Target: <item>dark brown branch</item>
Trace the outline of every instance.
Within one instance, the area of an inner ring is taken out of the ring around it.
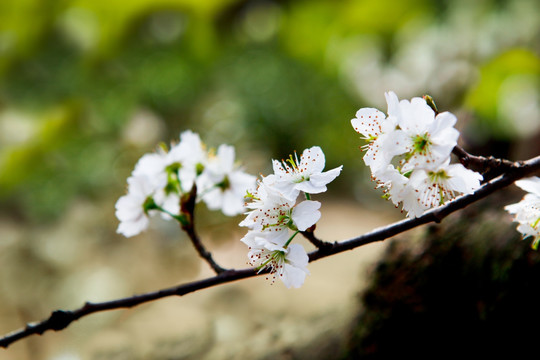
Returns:
[[[52,330],[57,331],[62,330],[68,326],[73,322],[85,316],[98,312],[113,310],[124,308],[130,308],[148,302],[170,296],[181,296],[193,292],[220,284],[231,282],[241,279],[258,275],[255,269],[249,268],[240,270],[231,270],[225,271],[213,277],[157,291],[120,299],[98,303],[93,303],[87,302],[80,308],[72,311],[56,310],[47,319],[40,322],[27,324],[25,328],[13,332],[0,339],[0,347],[7,348],[11,343],[35,334],[41,335],[48,330]]]
[[[488,181],[515,167],[514,163],[508,160],[496,158],[492,156],[488,157],[476,156],[469,153],[459,146],[455,146],[452,152],[459,160],[463,166],[472,170],[482,173],[484,177],[484,181]]]
[[[318,259],[352,249],[375,242],[384,240],[411,229],[427,223],[433,222],[438,223],[447,216],[452,213],[464,208],[472,203],[484,198],[498,190],[510,185],[516,181],[531,174],[536,171],[540,170],[540,155],[525,162],[514,164],[512,171],[501,176],[500,177],[485,184],[472,194],[459,197],[443,206],[428,211],[421,216],[416,218],[403,220],[393,224],[375,230],[371,232],[352,239],[333,243],[330,248],[320,249],[309,254],[310,261],[314,261]]]
[[[216,263],[211,254],[204,246],[198,236],[192,223],[190,226],[187,227],[181,226],[190,238],[192,243],[196,249],[198,253],[212,268],[218,275],[228,270]]]
[[[299,232],[318,249],[325,248],[332,246],[332,244],[328,242],[319,239],[315,236],[314,232],[316,225],[316,224],[304,231]]]
[[[198,253],[212,268],[218,275],[226,270],[216,263],[211,254],[202,243],[194,227],[194,218],[197,190],[196,184],[194,184],[189,194],[182,198],[180,202],[181,208],[181,212],[185,219],[185,221],[181,223],[181,227],[187,234]]]
[[[58,310],[53,312],[47,319],[37,323],[29,324],[24,328],[9,334],[0,339],[0,347],[6,348],[14,342],[34,334],[42,334],[48,330],[58,331],[64,329],[74,321],[93,313],[124,308],[130,308],[148,302],[170,296],[182,296],[203,289],[266,273],[265,271],[259,272],[253,268],[237,270],[226,270],[212,277],[153,292],[101,303],[87,303],[79,309],[71,311]],[[443,206],[429,211],[418,218],[403,220],[385,227],[377,229],[358,237],[339,242],[331,243],[323,242],[325,245],[309,254],[310,262],[314,261],[371,243],[384,240],[421,225],[432,222],[437,223],[450,214],[469,205],[487,196],[540,169],[540,156],[529,160],[513,164],[511,171],[485,184],[472,194],[460,197]],[[313,234],[312,239],[316,239]]]

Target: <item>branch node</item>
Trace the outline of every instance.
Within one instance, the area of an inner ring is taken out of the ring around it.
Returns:
[[[73,320],[73,314],[71,311],[57,310],[52,313],[50,317],[47,321],[50,325],[47,327],[56,331],[62,330],[68,326]],[[48,328],[44,328],[43,330],[39,329],[38,333],[41,334]]]
[[[316,247],[319,249],[326,249],[333,246],[332,245],[332,244],[328,242],[319,239],[314,235],[314,231],[316,226],[315,224],[308,229],[304,231],[299,232]]]

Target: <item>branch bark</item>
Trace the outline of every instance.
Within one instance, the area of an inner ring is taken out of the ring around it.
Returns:
[[[199,255],[201,257],[209,264],[216,274],[219,274],[226,271],[226,269],[222,267],[213,259],[212,255],[203,244],[196,232],[194,223],[195,215],[195,208],[197,193],[197,187],[194,183],[191,190],[184,199],[183,197],[180,204],[182,212],[186,219],[185,223],[180,226],[186,232]]]
[[[514,163],[506,168],[506,172],[495,179],[489,181],[472,194],[460,197],[443,206],[431,210],[417,218],[403,220],[351,239],[332,243],[324,242],[316,238],[312,232],[305,232],[304,236],[322,245],[308,255],[311,262],[365,245],[387,239],[421,225],[433,222],[438,223],[447,216],[511,184],[520,179],[540,170],[540,155],[527,161]],[[60,310],[53,311],[48,318],[39,322],[28,324],[23,328],[6,335],[0,339],[0,347],[7,348],[10,344],[35,334],[41,335],[48,330],[60,331],[68,326],[73,322],[81,318],[97,312],[134,307],[144,303],[171,296],[182,296],[203,289],[267,273],[267,271],[257,272],[255,268],[224,270],[212,277],[156,291],[115,300],[97,303],[86,303],[80,308],[72,311]]]

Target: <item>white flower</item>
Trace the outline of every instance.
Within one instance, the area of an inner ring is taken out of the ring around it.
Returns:
[[[361,133],[368,142],[364,162],[371,168],[372,179],[376,181],[378,188],[383,188],[387,199],[391,199],[396,206],[401,204],[409,217],[418,217],[429,209],[443,204],[461,194],[469,194],[480,187],[481,175],[464,167],[460,164],[450,164],[450,155],[457,142],[459,133],[454,127],[457,120],[453,114],[446,112],[435,115],[434,111],[423,98],[414,97],[411,101],[398,99],[395,93],[389,92],[385,94],[388,107],[388,117],[378,110],[370,108],[360,109],[351,123],[357,132]]]
[[[279,191],[265,183],[265,181],[260,181],[259,186],[252,196],[252,202],[246,206],[252,210],[248,212],[246,218],[238,225],[248,227],[252,229],[261,231],[265,230],[272,231],[280,231],[286,229],[305,231],[319,220],[321,215],[319,211],[321,204],[317,201],[305,200],[300,203],[295,205],[296,201],[287,199]]]
[[[382,188],[385,194],[385,198],[392,201],[396,207],[403,201],[408,201],[409,192],[404,191],[408,183],[409,179],[400,173],[393,165],[389,164],[383,169],[381,169],[373,174],[373,177],[377,183],[377,188]]]
[[[290,233],[286,230],[282,231],[269,231],[249,230],[247,234],[241,239],[242,242],[251,247],[254,247],[258,244],[263,247],[266,243],[270,243],[276,246],[283,247],[291,237]]]
[[[386,167],[391,161],[394,156],[403,153],[403,149],[396,149],[393,151],[389,151],[390,145],[398,143],[394,138],[397,123],[395,117],[387,117],[380,111],[373,108],[363,108],[357,111],[355,118],[350,121],[356,132],[360,133],[368,143],[361,148],[366,151],[363,159],[365,164],[371,168],[372,172],[376,172]]]
[[[406,216],[413,217],[417,217],[423,214],[428,209],[442,205],[461,194],[470,194],[480,187],[480,183],[483,178],[482,175],[466,168],[460,164],[449,164],[449,158],[445,163],[436,168],[430,170],[420,168],[413,171],[406,186],[402,191],[401,196],[403,204],[403,209],[408,212]]]
[[[342,166],[333,169],[322,173],[325,166],[325,155],[320,147],[316,146],[309,149],[305,149],[299,159],[295,154],[295,158],[291,157],[286,161],[281,161],[273,160],[273,166],[275,177],[275,182],[274,186],[287,198],[291,200],[295,200],[300,191],[310,194],[315,194],[327,191],[326,185],[335,179],[341,172]]]
[[[368,148],[364,157],[365,164],[370,166],[372,173],[376,173],[386,168],[396,156],[401,155],[400,164],[402,174],[420,167],[431,168],[445,162],[456,145],[459,132],[453,127],[457,120],[453,114],[446,112],[436,115],[423,98],[413,98],[410,102],[406,100],[399,101],[395,93],[389,92],[384,94],[388,105],[388,118],[377,109],[367,108],[360,109],[356,114],[356,118],[350,121],[354,129],[361,134],[368,143],[364,148]]]
[[[183,192],[189,192],[191,189],[196,179],[203,171],[206,166],[208,159],[207,151],[198,134],[195,133],[190,130],[180,133],[180,142],[172,147],[171,148],[167,155],[166,164],[172,170],[177,171],[177,176],[180,182],[181,188]]]
[[[522,238],[533,237],[532,248],[537,249],[540,242],[540,178],[536,177],[532,177],[516,181],[515,184],[519,187],[528,192],[520,202],[506,206],[505,209],[511,214],[515,215],[514,221],[519,223],[517,230],[524,236]]]
[[[149,223],[147,207],[149,203],[153,202],[152,196],[154,189],[148,177],[144,176],[138,176],[136,177],[131,177],[127,179],[128,185],[128,192],[125,196],[120,197],[116,204],[116,216],[120,221],[117,232],[127,237],[130,237],[138,234],[147,228]]]
[[[416,97],[410,101],[402,100],[396,105],[397,97],[393,92],[387,93],[387,100],[393,104],[389,108],[389,115],[396,118],[399,129],[392,147],[387,150],[394,153],[400,151],[404,148],[405,157],[402,161],[402,173],[421,167],[431,168],[446,161],[450,155],[452,150],[457,144],[457,140],[459,136],[459,132],[453,127],[457,120],[455,116],[448,112],[439,113],[436,117],[434,112],[424,99]]]
[[[131,177],[140,178],[146,178],[152,188],[153,197],[156,204],[170,213],[178,214],[180,210],[178,188],[171,182],[170,175],[170,169],[166,168],[171,164],[168,161],[168,154],[162,150],[158,150],[158,152],[146,154],[141,157],[137,163]],[[161,216],[167,220],[172,218],[167,214],[162,212]]]
[[[298,244],[291,244],[286,247],[271,242],[262,234],[253,232],[251,236],[247,236],[242,240],[249,248],[248,257],[250,264],[256,267],[261,271],[269,268],[271,277],[274,282],[277,275],[287,288],[293,287],[298,288],[304,283],[306,275],[310,273],[307,267],[309,260],[308,256],[303,247]]]
[[[145,154],[138,160],[132,173],[132,176],[138,177],[139,176],[146,176],[150,181],[157,188],[166,184],[167,179],[167,175],[165,169],[167,165],[166,160],[166,154],[162,151],[157,152]]]
[[[197,187],[202,199],[207,205],[209,209],[214,210],[221,209],[225,215],[232,216],[240,214],[245,211],[244,202],[244,198],[247,190],[254,187],[257,178],[244,172],[235,165],[235,152],[234,147],[226,145],[222,145],[218,148],[216,156],[210,156],[208,160],[204,171],[197,181]]]

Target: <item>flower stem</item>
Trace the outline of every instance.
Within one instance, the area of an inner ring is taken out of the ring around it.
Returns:
[[[182,213],[177,215],[174,214],[163,208],[159,206],[157,206],[156,209],[170,216],[176,220],[184,227],[184,226],[188,226],[190,222],[189,221],[187,217],[183,214]]]
[[[286,248],[287,248],[287,247],[293,239],[299,232],[299,230],[296,230],[293,234],[287,241],[284,245],[283,247]]]

